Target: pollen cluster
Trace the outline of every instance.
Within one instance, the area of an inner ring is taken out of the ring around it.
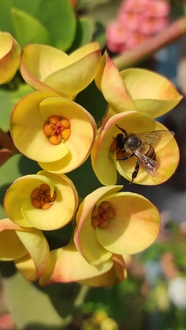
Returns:
[[[52,206],[56,199],[56,193],[55,191],[52,197],[50,194],[50,188],[48,184],[41,184],[40,187],[37,187],[32,191],[31,196],[32,204],[35,208],[45,210],[49,209]]]
[[[71,132],[69,120],[63,117],[61,117],[57,115],[53,115],[48,118],[48,120],[44,125],[43,129],[44,133],[48,138],[51,144],[57,145],[61,143],[64,139],[65,142],[69,137]]]
[[[110,220],[114,218],[116,214],[114,208],[112,207],[111,206],[109,202],[105,201],[101,203],[100,204],[97,208],[97,205],[93,210],[91,219],[91,223],[94,228],[98,227],[101,229],[106,229],[109,225],[109,220]]]

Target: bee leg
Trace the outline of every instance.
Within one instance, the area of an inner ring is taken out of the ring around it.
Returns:
[[[127,132],[122,128],[120,127],[116,124],[116,125],[127,137]]]
[[[130,183],[131,184],[135,178],[136,178],[139,171],[140,164],[140,160],[138,159],[133,173],[132,174],[132,179]]]

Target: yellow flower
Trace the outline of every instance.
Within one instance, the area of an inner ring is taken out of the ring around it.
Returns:
[[[103,124],[114,114],[124,112],[124,111],[135,110],[140,112],[149,114],[156,118],[166,113],[176,106],[183,97],[177,91],[172,83],[164,77],[154,72],[148,70],[137,68],[131,68],[119,72],[116,66],[106,53],[105,53],[103,57],[95,80],[98,88],[100,89],[109,105],[107,111]]]
[[[9,82],[14,76],[19,65],[20,61],[20,56],[21,50],[19,45],[15,39],[9,33],[5,32],[0,32],[0,84],[4,84]]]
[[[50,262],[49,266],[45,272],[40,279],[40,285],[47,285],[56,282],[68,283],[71,282],[78,282],[82,284],[93,286],[105,286],[112,285],[126,278],[126,270],[124,261],[121,256],[115,256],[111,259],[107,260],[99,265],[95,266],[89,264],[79,252],[74,245],[72,240],[68,245],[51,251],[50,258]]]
[[[147,185],[156,185],[164,182],[170,178],[177,168],[179,160],[179,149],[172,133],[164,126],[158,122],[156,122],[152,116],[145,113],[134,111],[125,111],[125,112],[114,115],[107,121],[103,129],[98,132],[97,138],[92,150],[91,156],[93,169],[100,182],[105,185],[109,185],[116,184],[117,180],[117,170],[120,174],[120,175],[128,180],[138,184]],[[135,134],[141,134],[137,140],[137,146],[133,149],[123,151],[126,147],[126,135],[124,131],[129,135],[132,133]],[[117,145],[118,133],[120,140],[120,147]]]
[[[17,268],[27,280],[31,281],[35,281],[42,275],[49,265],[50,255],[49,247],[46,238],[40,230],[33,228],[24,228],[19,226],[7,218],[0,220],[0,261],[9,261],[13,260]]]
[[[27,46],[23,49],[20,68],[24,80],[32,87],[37,90],[49,92],[54,92],[66,98],[72,99],[81,91],[88,86],[95,77],[100,63],[101,55],[101,50],[99,45],[97,42],[93,42],[78,49],[69,55],[55,48],[46,45],[32,44]]]
[[[158,234],[160,226],[160,221],[159,214],[156,208],[152,203],[142,196],[134,193],[126,192],[118,192],[123,186],[108,186],[99,188],[87,196],[80,205],[76,217],[76,226],[74,236],[74,240],[76,248],[91,265],[97,266],[112,258],[114,254],[122,256],[125,254],[132,254],[140,252],[150,246],[154,241]]]
[[[19,151],[28,157],[38,162],[41,167],[47,171],[60,174],[69,172],[81,165],[85,161],[89,155],[95,138],[96,130],[96,124],[92,116],[82,107],[76,103],[70,100],[53,93],[39,92],[34,92],[23,97],[17,104],[13,110],[10,121],[11,132],[14,143]]]
[[[76,190],[71,180],[64,175],[59,176],[45,171],[40,171],[35,175],[33,174],[24,176],[18,179],[10,186],[5,195],[4,204],[5,211],[10,220],[22,227],[34,227],[43,230],[54,230],[64,226],[73,219],[77,208],[78,198]]]

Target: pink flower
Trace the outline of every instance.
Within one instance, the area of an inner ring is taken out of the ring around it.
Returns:
[[[113,22],[109,24],[106,32],[107,34],[107,45],[110,50],[114,52],[120,52],[124,51],[126,47],[125,45],[127,41],[128,37],[128,32],[127,30],[120,21],[113,21]]]
[[[153,34],[157,33],[158,32],[164,28],[168,25],[168,19],[165,17],[160,17],[150,16],[148,17],[147,17],[143,20],[140,28],[140,32],[146,34],[146,35]]]
[[[118,15],[118,22],[124,27],[126,31],[137,31],[142,23],[142,18],[141,14],[139,14],[135,12],[131,11],[131,12],[120,11]]]
[[[127,0],[122,2],[118,12],[117,18],[114,22],[109,24],[107,28],[107,47],[112,51],[117,52],[121,52],[137,47],[141,43],[145,41],[149,38],[154,34],[160,31],[168,25],[168,15],[170,10],[170,6],[167,0]]]
[[[136,33],[130,33],[126,46],[126,49],[129,50],[134,48],[141,44],[143,42],[147,40],[148,38],[148,36],[144,34],[139,32],[134,32]]]
[[[15,325],[10,314],[8,313],[6,313],[0,316],[0,329],[5,330],[13,330],[15,329]]]
[[[148,6],[149,2],[149,0],[125,0],[127,1],[123,1],[123,3],[121,5],[120,9],[121,13],[123,11],[128,12],[130,11],[138,13],[142,13],[147,6]]]
[[[168,1],[164,0],[153,0],[149,1],[147,1],[148,3],[148,5],[145,9],[143,15],[148,16],[160,17],[164,17],[168,15],[170,10],[170,5]]]
[[[126,50],[128,50],[138,46],[140,44],[148,39],[148,37],[146,34],[136,31],[134,34],[134,30],[136,30],[138,24],[140,23],[135,20],[134,16],[133,19],[131,14],[131,20],[125,20],[124,16],[129,14],[124,13],[123,20],[118,20],[114,21],[108,25],[107,31],[107,46],[111,51],[116,52],[122,52]],[[123,21],[127,23],[123,25]],[[145,25],[144,28],[146,28]]]

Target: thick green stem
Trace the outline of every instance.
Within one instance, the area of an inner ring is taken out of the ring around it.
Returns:
[[[125,52],[121,54],[114,57],[113,58],[114,63],[115,63],[119,70],[129,67],[133,66],[147,58],[153,54],[160,49],[172,43],[181,37],[186,33],[186,16],[185,16],[173,23],[161,32],[155,36],[151,38],[139,46],[134,49]]]

